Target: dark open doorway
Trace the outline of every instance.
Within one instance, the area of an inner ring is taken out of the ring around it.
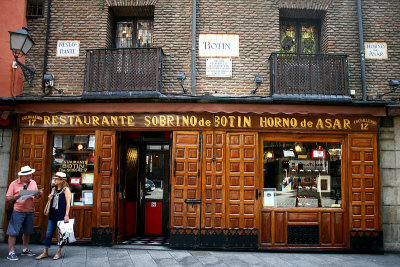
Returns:
[[[170,152],[171,132],[121,132],[119,138],[119,163],[120,169],[119,173],[118,212],[117,224],[118,226],[118,241],[119,243],[134,237],[168,237],[169,209],[169,186],[170,164]]]

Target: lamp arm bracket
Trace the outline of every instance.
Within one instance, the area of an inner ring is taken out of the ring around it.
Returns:
[[[15,60],[18,65],[19,66],[20,66],[23,72],[25,78],[29,83],[30,86],[33,86],[34,72],[35,74],[36,68],[34,67],[28,67],[23,64],[20,62],[19,62],[17,57],[15,57]]]

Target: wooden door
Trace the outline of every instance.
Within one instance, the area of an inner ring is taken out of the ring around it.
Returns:
[[[379,178],[378,157],[377,138],[375,134],[353,134],[349,136],[350,161],[349,165],[350,201],[350,230],[362,230],[375,231],[380,230],[380,185]]]
[[[201,133],[197,132],[183,131],[179,131],[173,133],[173,144],[172,161],[174,165],[172,169],[173,173],[171,180],[171,205],[170,228],[200,228],[200,212],[201,192],[200,169],[200,157],[201,153],[200,144]]]
[[[49,193],[45,181],[46,152],[47,136],[47,130],[33,130],[21,129],[20,134],[19,140],[20,144],[18,156],[19,159],[18,168],[19,171],[22,166],[30,165],[29,166],[37,171],[33,174],[33,178],[36,182],[39,189],[43,189],[45,190],[41,199],[39,200],[34,200],[35,211],[34,216],[34,227],[38,227],[42,228],[42,234],[44,237],[47,221],[47,217],[43,217],[43,212],[44,206],[47,201],[47,197],[46,197]],[[17,177],[17,172],[14,176]]]
[[[227,165],[226,176],[226,224],[227,228],[258,228],[259,198],[259,189],[257,149],[258,133],[227,133]]]
[[[208,131],[203,133],[203,158],[202,162],[203,166],[202,183],[202,218],[201,227],[204,228],[213,228],[211,229],[225,228],[225,169],[226,133],[218,131],[216,132]]]
[[[96,199],[94,208],[95,214],[95,225],[102,228],[109,227],[115,229],[117,203],[115,195],[115,186],[116,182],[115,175],[116,171],[115,167],[116,151],[116,135],[115,131],[96,131],[96,152],[97,158],[95,162],[95,170],[97,170],[95,180],[95,186],[96,186],[94,199]]]

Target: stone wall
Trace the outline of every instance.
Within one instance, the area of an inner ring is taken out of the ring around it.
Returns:
[[[12,130],[2,128],[5,130],[0,129],[0,196],[4,196],[0,198],[0,218],[5,218],[6,199],[6,195],[8,184],[9,163],[10,159],[11,146]],[[4,241],[6,229],[4,229],[4,219],[0,219],[0,241]]]
[[[381,174],[382,210],[382,219],[384,239],[384,247],[386,251],[400,251],[400,170],[400,118],[398,117],[394,119],[393,127],[385,127],[381,128],[380,140]]]

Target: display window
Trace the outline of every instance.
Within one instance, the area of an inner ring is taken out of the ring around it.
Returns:
[[[340,142],[291,142],[263,141],[263,159],[264,193],[263,197],[264,203],[264,208],[274,207],[281,208],[342,208],[342,186],[341,182],[342,178],[341,172],[342,166],[342,147]]]
[[[54,183],[55,172],[62,172],[66,173],[67,179],[72,193],[71,202],[71,206],[93,206],[93,200],[94,168],[94,161],[95,135],[54,135],[53,145],[52,168],[52,186]]]

